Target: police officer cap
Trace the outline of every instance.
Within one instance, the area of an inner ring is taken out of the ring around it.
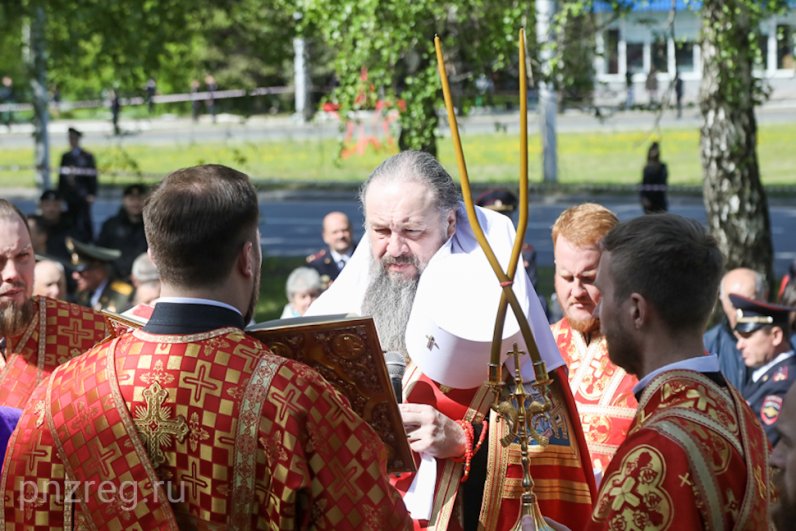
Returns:
[[[66,244],[67,248],[71,254],[71,262],[75,270],[79,272],[89,269],[91,265],[97,262],[104,263],[108,263],[117,259],[122,255],[120,250],[101,247],[88,243],[81,242],[72,238],[66,238]]]
[[[73,127],[69,127],[68,130],[69,135],[73,135],[78,137],[82,137],[83,135],[83,133],[75,128]]]
[[[518,200],[515,194],[508,190],[503,188],[498,188],[485,191],[476,199],[476,205],[499,212],[508,213],[513,212],[517,207]]]
[[[796,308],[788,307],[755,300],[735,294],[730,294],[729,298],[736,310],[737,320],[734,330],[738,332],[748,334],[767,326],[778,326],[786,330],[788,329],[789,317],[790,313],[796,311]]]
[[[60,200],[60,196],[56,190],[51,189],[47,189],[42,193],[40,197],[40,201],[53,200]]]

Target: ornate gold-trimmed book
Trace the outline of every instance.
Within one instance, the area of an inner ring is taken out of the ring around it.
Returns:
[[[349,317],[345,314],[269,321],[247,328],[246,332],[265,343],[274,354],[302,362],[316,370],[350,401],[352,407],[379,435],[388,449],[388,472],[414,471],[415,467],[373,320],[369,317]]]
[[[265,322],[247,327],[246,332],[266,344],[274,354],[304,363],[317,371],[349,400],[353,410],[359,415],[378,433],[388,451],[387,472],[415,471],[415,467],[373,320],[369,317],[352,317],[341,314],[324,316],[283,319]],[[117,335],[129,329],[142,327],[151,313],[151,309],[135,314],[118,315],[108,312],[103,312],[108,320],[110,329]]]

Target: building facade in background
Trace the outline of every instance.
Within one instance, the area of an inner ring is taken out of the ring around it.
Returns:
[[[654,70],[658,83],[657,99],[665,98],[668,90],[670,105],[674,104],[673,80],[677,71],[683,80],[684,102],[694,102],[697,97],[702,68],[699,40],[701,23],[698,2],[691,2],[689,8],[684,0],[677,0],[673,26],[669,25],[672,0],[651,0],[647,2],[638,2],[629,15],[614,21],[609,3],[597,2],[595,8],[597,26],[603,28],[596,36],[595,70],[597,83],[594,94],[598,102],[622,103],[626,100],[628,72],[632,81],[635,104],[648,104],[650,95],[645,87],[649,73]],[[785,13],[767,18],[761,24],[760,48],[761,56],[758,64],[757,75],[766,80],[772,89],[771,100],[796,98],[796,2]]]

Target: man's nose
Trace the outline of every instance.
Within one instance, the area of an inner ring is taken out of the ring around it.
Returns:
[[[391,256],[396,257],[403,255],[406,251],[406,241],[400,234],[392,233],[388,242],[387,251]]]
[[[2,276],[2,281],[7,282],[13,282],[20,278],[19,273],[19,269],[16,264],[14,259],[8,259],[0,272]]]
[[[736,348],[740,351],[742,351],[744,346],[744,338],[742,337],[737,337],[736,340]]]
[[[572,295],[576,298],[582,297],[586,292],[585,286],[581,280],[575,279],[573,282],[571,292],[572,290]]]

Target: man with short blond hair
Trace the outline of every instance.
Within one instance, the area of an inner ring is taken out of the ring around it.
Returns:
[[[638,379],[611,363],[605,338],[601,333],[599,319],[595,314],[595,308],[600,301],[601,295],[594,282],[601,254],[599,245],[601,240],[618,222],[616,214],[596,203],[584,203],[565,210],[556,221],[552,229],[555,265],[554,286],[565,317],[550,327],[569,370],[568,377],[591,456],[592,467],[598,480],[626,435],[635,413],[637,402],[631,391]]]

